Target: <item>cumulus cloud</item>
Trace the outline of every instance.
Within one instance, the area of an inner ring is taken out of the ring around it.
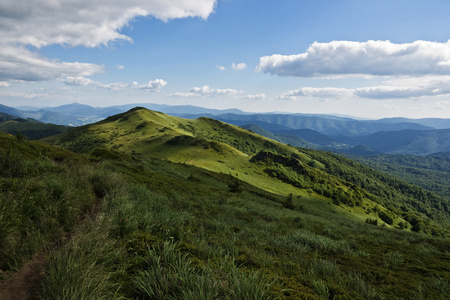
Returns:
[[[158,91],[162,88],[167,85],[167,81],[160,79],[150,80],[147,84],[139,85],[136,81],[131,84],[119,82],[106,84],[101,83],[97,81],[94,81],[88,78],[82,77],[68,77],[61,81],[63,81],[66,85],[77,86],[89,86],[107,89],[117,91],[132,89],[141,89],[153,91]]]
[[[304,87],[299,89],[290,91],[282,94],[279,98],[282,99],[296,99],[297,96],[313,97],[324,98],[337,98],[350,97],[353,95],[354,91],[350,89],[342,88],[325,87],[323,88],[308,87]]]
[[[134,19],[141,16],[151,16],[164,21],[172,19],[191,17],[199,17],[205,19],[215,10],[216,0],[129,0],[125,1],[119,0],[79,0],[75,1],[63,0],[18,0],[14,1],[0,1],[0,40],[4,43],[15,43],[40,47],[55,44],[94,47],[117,40],[132,40],[120,33],[121,29],[126,26]]]
[[[244,92],[233,89],[215,89],[211,88],[207,85],[202,86],[204,87],[195,87],[189,91],[191,94],[201,96],[213,96],[222,95],[235,96]]]
[[[243,70],[247,68],[247,65],[244,63],[232,63],[231,67],[233,68],[231,69],[238,70]]]
[[[115,67],[119,70],[121,70],[125,69],[125,66],[124,65],[118,65]]]
[[[433,95],[441,94],[442,91],[438,90],[428,87],[415,87],[393,86],[377,86],[375,87],[367,87],[354,89],[354,96],[362,98],[379,99],[407,98],[428,96]]]
[[[81,86],[98,85],[102,85],[98,82],[96,82],[88,78],[87,78],[80,76],[75,77],[71,76],[69,76],[63,81],[66,85],[77,86]]]
[[[226,96],[230,96],[235,97],[243,93],[243,92],[238,90],[232,89],[217,89],[211,88],[207,85],[202,86],[204,87],[196,87],[192,88],[189,92],[181,93],[177,93],[173,94],[173,96],[180,97],[205,97]]]
[[[215,67],[222,71],[226,70],[227,69],[223,66],[218,65]]]
[[[9,87],[10,85],[6,82],[0,81],[0,87]]]
[[[364,75],[383,76],[396,75],[419,76],[432,74],[439,75],[450,75],[450,41],[443,43],[424,41],[416,41],[412,43],[396,44],[389,41],[370,41],[364,42],[342,41],[333,41],[328,43],[313,43],[305,53],[293,55],[283,55],[277,54],[261,57],[256,71],[282,76],[309,77],[322,77],[346,75]]]
[[[167,83],[167,82],[161,79],[158,79],[154,80],[150,80],[147,84],[139,86],[139,88],[143,89],[152,90],[159,90],[168,84]]]
[[[230,97],[235,99],[250,100],[259,100],[267,98],[264,93],[256,94],[246,94],[242,91],[233,89],[216,89],[212,88],[207,85],[202,86],[204,87],[196,87],[192,88],[189,92],[171,94],[173,95],[171,96],[188,98],[189,97],[214,97],[223,96]]]
[[[14,1],[0,1],[0,80],[16,80],[33,81],[50,80],[65,76],[84,77],[102,72],[104,67],[93,64],[74,62],[61,62],[48,59],[28,50],[25,46],[32,46],[38,48],[55,44],[66,46],[76,46],[95,47],[119,40],[132,41],[130,37],[123,35],[120,31],[137,17],[150,16],[165,21],[178,18],[197,17],[205,19],[215,10],[216,0],[95,0],[16,0]]]
[[[264,93],[260,93],[258,94],[251,94],[243,96],[242,99],[247,100],[261,100],[266,98],[266,95]]]
[[[57,78],[61,76],[91,76],[103,72],[103,66],[87,63],[82,63],[76,62],[72,63],[68,62],[60,62],[56,60],[51,60],[36,53],[34,53],[23,47],[12,47],[4,46],[0,48],[0,81],[14,80],[33,81],[49,80]]]
[[[298,97],[336,98],[355,98],[378,99],[395,99],[418,98],[428,96],[438,96],[450,94],[450,78],[442,76],[438,77],[432,76],[430,77],[426,76],[421,78],[421,80],[413,79],[409,80],[407,79],[391,80],[387,81],[385,85],[380,85],[367,87],[353,88],[354,89],[346,88],[322,87],[323,88],[309,87],[305,87],[287,92],[280,95],[279,99],[290,99],[294,100]]]

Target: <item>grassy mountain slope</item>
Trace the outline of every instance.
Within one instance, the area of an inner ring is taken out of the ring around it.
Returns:
[[[40,122],[33,119],[25,119],[3,113],[0,113],[0,131],[15,135],[18,134],[24,135],[26,138],[34,140],[58,134],[66,131],[67,127],[58,125],[50,124],[45,124]]]
[[[249,132],[210,120],[198,120],[196,129],[189,128],[190,122],[148,111],[135,110],[100,123],[71,131],[72,142],[62,135],[58,140],[73,148],[86,149],[97,146],[94,136],[103,134],[99,143],[125,152],[95,148],[90,155],[79,155],[40,143],[26,141],[0,134],[1,170],[0,183],[4,192],[0,194],[0,245],[2,264],[2,270],[14,269],[34,253],[65,232],[47,256],[48,265],[38,293],[41,299],[75,298],[80,299],[160,299],[165,297],[183,299],[445,299],[449,291],[450,265],[449,240],[365,223],[353,217],[346,206],[336,206],[313,192],[291,187],[279,180],[260,174],[269,183],[285,188],[280,193],[272,193],[243,181],[245,166],[231,165],[238,177],[197,167],[201,162],[194,155],[192,162],[174,163],[167,159],[179,160],[191,150],[223,161],[220,165],[229,164],[234,158],[239,164],[252,157],[251,165],[263,174],[265,165],[273,169],[275,161],[279,168],[314,172],[301,159],[325,167],[305,154],[296,151],[297,157],[285,156],[292,148],[252,135],[254,143],[245,144],[235,140],[241,134],[247,138]],[[193,138],[193,132],[202,132],[206,135],[210,128],[232,133],[221,138],[241,146],[239,151],[220,142]],[[106,129],[115,129],[121,146],[106,136]],[[252,156],[248,154],[270,145],[273,152],[259,152]],[[160,135],[143,137],[138,127]],[[23,247],[33,237],[33,247]],[[20,258],[17,254],[26,248],[28,252]],[[290,190],[295,192],[293,197],[285,196]]]
[[[286,196],[293,194],[311,197],[317,205],[332,202],[338,207],[351,207],[340,212],[348,217],[363,220],[374,217],[390,226],[398,226],[435,234],[446,232],[441,226],[448,226],[450,211],[449,200],[380,173],[343,159],[339,156],[295,148],[263,137],[238,127],[207,118],[201,118],[194,120],[183,119],[140,108],[136,108],[126,113],[114,116],[96,124],[74,129],[63,135],[46,140],[75,152],[88,153],[96,148],[105,148],[130,154],[140,157],[153,157],[196,166],[220,173],[231,174],[250,184],[270,192]],[[267,153],[254,159],[261,152]]]

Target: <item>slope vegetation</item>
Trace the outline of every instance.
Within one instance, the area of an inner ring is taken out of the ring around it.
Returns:
[[[449,292],[450,262],[449,239],[422,233],[446,235],[446,229],[438,225],[437,220],[446,216],[423,214],[407,201],[402,205],[422,222],[407,221],[395,208],[389,208],[375,192],[377,184],[381,190],[388,186],[374,177],[370,191],[349,180],[353,165],[349,161],[318,151],[307,152],[259,136],[246,130],[210,119],[185,120],[138,108],[95,124],[75,129],[46,141],[81,153],[77,154],[41,143],[4,136],[0,147],[4,159],[0,178],[5,193],[1,193],[0,246],[2,253],[11,253],[1,266],[4,271],[20,268],[21,264],[60,234],[69,233],[48,256],[48,264],[38,292],[41,299],[75,298],[80,299],[249,299],[445,299]],[[21,236],[45,237],[20,260],[13,254],[23,248]],[[97,210],[96,217],[80,223],[85,214]],[[336,174],[347,164],[347,177]],[[57,229],[51,234],[42,234],[49,229]]]
[[[317,203],[332,202],[338,206],[354,208],[349,217],[363,220],[375,216],[382,219],[387,226],[398,226],[437,235],[447,232],[450,207],[448,199],[370,169],[339,156],[316,151],[296,148],[260,136],[247,130],[215,120],[203,117],[195,120],[182,119],[141,108],[136,108],[126,113],[114,116],[95,124],[74,129],[66,134],[47,140],[75,152],[88,153],[97,148],[105,148],[126,153],[145,158],[152,157],[196,166],[220,173],[231,174],[248,183],[271,192],[286,196],[290,194],[308,195],[317,199]],[[287,158],[297,160],[302,167],[300,172],[292,162]],[[262,161],[254,158],[261,152],[268,153]]]
[[[18,134],[29,139],[39,139],[50,136],[58,134],[66,131],[67,127],[58,125],[50,124],[45,124],[40,122],[33,119],[25,119],[7,114],[3,113],[0,113],[0,130],[7,133],[16,135]]]

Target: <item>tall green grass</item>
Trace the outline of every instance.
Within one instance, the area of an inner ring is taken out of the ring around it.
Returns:
[[[72,166],[64,164],[57,164],[53,161],[48,159],[30,159],[18,154],[2,153],[0,163],[0,168],[2,175],[0,179],[0,269],[7,270],[18,268],[24,260],[28,259],[35,253],[42,250],[47,243],[58,238],[62,233],[73,228],[80,216],[94,204],[95,197],[90,188],[89,178],[85,175],[92,173],[92,168],[85,166]]]

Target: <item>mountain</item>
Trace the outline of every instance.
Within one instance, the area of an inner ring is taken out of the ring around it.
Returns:
[[[397,154],[402,154],[425,155],[450,150],[450,129],[443,129],[439,130],[420,130],[422,131],[412,130],[393,131],[385,132],[378,132],[370,135],[357,137],[334,137],[340,142],[355,146],[358,145],[366,145],[384,153]]]
[[[43,123],[50,123],[58,125],[69,126],[78,126],[103,119],[103,117],[84,115],[79,116],[68,114],[58,113],[55,107],[55,111],[44,109],[32,109],[28,111],[15,109],[4,105],[0,105],[0,112],[5,113],[27,119],[31,118],[32,119],[39,121]]]
[[[110,117],[98,123],[73,129],[62,135],[46,139],[50,143],[59,145],[75,152],[88,153],[98,148],[106,148],[111,150],[187,164],[226,174],[239,174],[239,179],[262,189],[270,187],[269,192],[284,193],[289,190],[298,193],[297,188],[310,189],[331,200],[335,198],[337,202],[355,206],[363,206],[364,201],[378,205],[387,206],[393,215],[403,216],[404,211],[399,208],[403,205],[416,212],[423,213],[432,218],[444,218],[449,212],[450,206],[442,211],[442,204],[448,201],[422,191],[428,198],[426,210],[419,200],[412,201],[402,187],[399,191],[399,186],[407,186],[406,183],[397,183],[395,179],[389,178],[349,161],[343,162],[341,157],[312,150],[302,150],[266,138],[244,129],[212,119],[202,117],[194,120],[175,117],[142,108],[135,108],[127,112]],[[388,202],[386,194],[395,195],[395,203]],[[415,195],[418,191],[411,186],[411,195]],[[338,196],[338,191],[347,191],[345,195]],[[261,152],[262,157],[253,160]],[[349,170],[342,172],[343,167]],[[290,161],[290,156],[296,159]],[[364,189],[371,194],[365,194]]]
[[[312,148],[317,148],[317,146],[313,144],[306,141],[300,137],[275,133],[269,132],[271,131],[266,130],[255,124],[250,124],[241,126],[240,127],[251,131],[257,134],[277,141],[286,144],[288,144],[295,147]]]
[[[51,124],[45,124],[33,119],[25,119],[3,113],[0,113],[0,131],[11,134],[23,136],[27,138],[32,140],[39,139],[61,133],[67,130],[68,127]]]
[[[26,106],[17,109],[2,105],[0,105],[0,112],[2,112],[26,118],[32,118],[42,122],[68,126],[80,126],[96,122],[106,118],[106,117],[124,112],[132,108],[137,106],[137,104],[131,104],[106,107],[94,107],[77,103],[70,104],[54,107],[41,108]],[[210,109],[188,105],[178,106],[173,106],[147,103],[149,104],[139,104],[139,106],[175,115],[194,114],[205,114],[212,115],[228,113],[241,114],[246,114],[238,109],[228,109],[224,110]]]
[[[311,129],[290,129],[286,130],[279,130],[275,131],[276,133],[301,137],[307,141],[311,143],[316,144],[322,146],[329,146],[336,145],[337,143],[333,138],[327,135],[323,134]]]
[[[64,105],[56,107],[42,109],[41,111],[48,111],[71,116],[84,117],[90,117],[105,118],[111,115],[117,114],[123,112],[123,110],[118,108],[111,107],[101,108],[95,108],[90,106],[77,103],[71,103],[73,104]]]
[[[450,150],[445,132],[440,130],[433,132],[434,128],[425,125],[433,125],[439,128],[450,126],[450,121],[445,119],[417,119],[395,118],[376,120],[357,120],[345,117],[326,115],[292,114],[249,114],[235,109],[225,110],[208,109],[194,106],[172,106],[157,104],[142,104],[145,108],[159,111],[184,118],[195,119],[201,117],[208,117],[239,126],[254,125],[266,131],[263,135],[268,136],[278,141],[296,146],[361,155],[374,155],[378,153],[400,153],[422,155]],[[23,118],[32,118],[42,122],[70,126],[79,126],[96,122],[104,119],[108,116],[124,112],[134,106],[131,104],[101,108],[97,108],[76,103],[55,107],[23,111],[0,105],[0,111],[11,112]]]
[[[215,115],[231,113],[234,114],[248,114],[238,109],[226,109],[222,110],[216,109],[211,109],[190,105],[181,105],[175,106],[159,104],[145,103],[141,103],[137,104],[130,104],[118,106],[114,106],[114,108],[122,109],[122,112],[126,111],[133,108],[137,106],[173,115],[181,115],[179,116],[188,115],[199,114],[206,115],[204,114],[211,115]]]
[[[251,114],[247,115],[229,114],[214,115],[215,119],[231,124],[239,126],[247,124],[255,124],[263,128],[272,132],[289,129],[311,129],[323,134],[333,136],[337,136],[341,135],[348,136],[356,136],[365,135],[381,131],[396,131],[408,129],[424,130],[434,129],[420,124],[403,122],[393,124],[376,121],[356,120],[346,118],[329,116],[315,116],[292,114]],[[179,115],[183,117],[196,118],[204,115]],[[280,126],[285,127],[280,129]]]
[[[21,111],[14,108],[10,107],[0,104],[0,113],[2,113],[14,116],[21,116]]]
[[[450,128],[450,119],[428,118],[417,119],[397,118],[383,118],[385,119],[381,119],[378,121],[385,123],[392,123],[392,124],[404,122],[413,123],[419,124],[437,129],[446,129]]]
[[[446,151],[442,152],[430,154],[430,156],[435,156],[439,157],[450,158],[450,151]]]
[[[178,118],[139,107],[96,123],[74,128],[62,134],[39,141],[27,141],[0,133],[0,269],[9,275],[0,277],[0,297],[13,294],[24,270],[34,270],[35,285],[23,285],[43,299],[77,298],[82,299],[226,299],[445,299],[448,294],[449,246],[449,200],[335,154],[292,147],[260,136],[247,130],[207,118],[193,120]]]

